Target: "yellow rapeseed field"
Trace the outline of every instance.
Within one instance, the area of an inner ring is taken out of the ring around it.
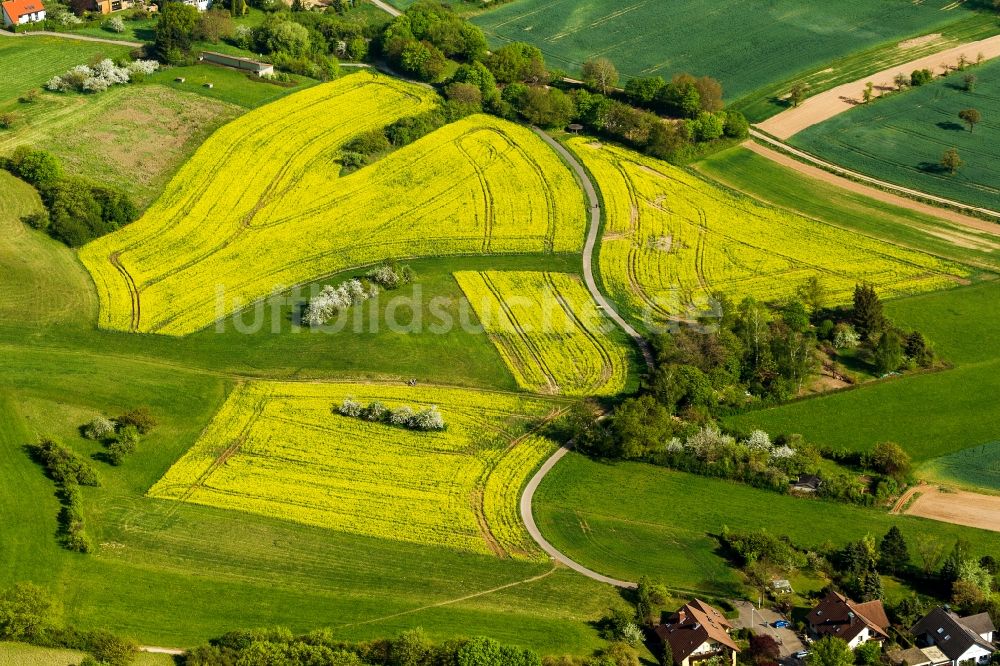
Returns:
[[[622,148],[599,144],[581,137],[571,139],[569,144],[598,181],[606,207],[606,224],[599,255],[600,274],[609,293],[636,317],[652,322],[666,318],[689,317],[709,308],[711,295],[722,293],[737,302],[748,296],[767,302],[784,301],[810,276],[819,275],[833,303],[848,303],[855,284],[864,281],[874,284],[883,296],[890,297],[947,287],[969,274],[962,266],[777,209],[713,185],[684,170]]]
[[[625,385],[628,368],[628,349],[609,336],[614,325],[601,314],[583,284],[576,276],[561,273],[488,271],[484,272],[458,272],[455,276],[485,329],[520,386],[536,392],[572,395],[613,395],[621,392]]]
[[[343,270],[388,259],[432,255],[558,251],[578,251],[582,245],[586,211],[582,195],[569,170],[549,148],[528,129],[486,115],[473,116],[447,126],[355,173],[339,178],[338,148],[354,135],[430,108],[435,103],[431,90],[363,72],[304,91],[255,110],[219,130],[193,155],[142,219],[81,249],[80,256],[94,277],[101,300],[100,326],[113,329],[185,335],[269,294]]]
[[[431,386],[369,383],[285,383],[260,381],[244,383],[235,390],[197,442],[148,492],[153,496],[242,511],[358,534],[523,559],[541,557],[518,519],[518,497],[527,478],[557,446],[531,431],[560,408],[557,403],[521,395]],[[340,414],[336,410],[347,397],[364,404],[377,400],[390,409],[406,405],[416,409],[436,405],[447,423],[444,431],[421,432]]]

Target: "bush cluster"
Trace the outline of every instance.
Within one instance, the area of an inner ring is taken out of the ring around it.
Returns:
[[[82,428],[83,435],[89,439],[101,442],[105,445],[106,451],[103,457],[109,463],[115,466],[122,464],[127,456],[135,452],[142,435],[148,434],[155,426],[156,421],[147,407],[139,407],[123,414],[113,421],[102,416],[96,417]]]
[[[84,92],[102,92],[115,85],[125,84],[143,77],[154,72],[159,68],[159,64],[152,60],[136,60],[120,65],[109,59],[104,59],[94,66],[80,65],[74,67],[62,75],[52,77],[46,84],[47,89],[54,92],[65,92],[69,91]]]
[[[119,190],[101,185],[77,176],[66,176],[57,158],[49,152],[19,145],[8,157],[0,158],[0,166],[35,187],[39,192],[46,207],[46,213],[26,216],[24,222],[71,246],[78,246],[121,227],[135,219],[139,212],[129,196]]]
[[[409,406],[405,405],[390,409],[378,401],[373,401],[365,406],[348,396],[335,411],[344,416],[362,419],[374,422],[381,422],[413,430],[426,431],[436,431],[445,429],[445,420],[436,405],[415,411]]]
[[[324,286],[318,295],[310,299],[304,313],[304,318],[310,326],[322,326],[332,319],[340,312],[365,301],[378,295],[378,286],[366,280],[350,279],[335,287],[331,285]]]
[[[86,553],[90,551],[92,546],[85,530],[84,521],[80,506],[80,485],[91,486],[99,485],[96,473],[90,465],[65,446],[51,439],[43,439],[40,443],[31,447],[31,455],[43,466],[48,476],[57,484],[57,495],[61,504],[59,519],[59,540],[64,547],[75,552]]]
[[[58,621],[60,614],[58,604],[43,588],[30,583],[19,583],[0,592],[0,641],[16,641],[46,647],[80,650],[91,654],[81,663],[100,664],[107,666],[126,666],[132,662],[139,647],[132,641],[116,635],[106,630],[81,631],[75,628],[61,625]]]

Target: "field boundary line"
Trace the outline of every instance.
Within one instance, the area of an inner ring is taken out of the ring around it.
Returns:
[[[407,615],[458,603],[501,591],[518,586],[533,583],[548,577],[558,570],[558,565],[553,565],[551,569],[539,575],[516,581],[456,598],[442,601],[380,617],[335,626],[334,629],[340,629],[372,624]]]
[[[971,211],[1000,220],[1000,211],[978,207],[901,186],[850,170],[819,158],[805,151],[793,147],[753,127],[749,131],[752,139],[744,142],[743,146],[761,156],[815,178],[823,179],[822,175],[802,167],[811,166],[837,178],[825,180],[830,183],[885,202],[937,217],[979,230],[1000,235],[1000,225],[989,221],[963,214],[957,211]],[[921,200],[937,203],[955,210],[932,205]],[[848,187],[852,180],[855,187]],[[754,140],[768,145],[762,146]],[[779,157],[791,158],[785,161]]]

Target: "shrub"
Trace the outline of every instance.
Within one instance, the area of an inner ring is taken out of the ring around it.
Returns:
[[[365,276],[381,287],[388,290],[392,290],[409,283],[413,280],[413,270],[408,266],[397,267],[393,262],[387,262],[369,271]]]
[[[20,118],[19,114],[12,112],[0,112],[0,129],[11,129],[19,122]]]
[[[351,398],[345,398],[338,409],[338,411],[341,415],[358,418],[362,416],[365,410],[361,404]]]
[[[104,21],[101,27],[105,30],[115,33],[125,33],[126,27],[122,18],[118,16],[114,16]]]
[[[84,428],[83,434],[88,439],[100,441],[110,437],[115,434],[115,424],[110,420],[102,416],[98,416],[91,420]]]
[[[124,413],[116,419],[120,426],[133,426],[141,436],[149,433],[155,428],[157,424],[148,407],[142,406]]]
[[[366,408],[363,415],[367,420],[375,422],[382,421],[386,419],[389,413],[388,408],[379,401],[372,401]]]
[[[392,410],[389,415],[389,422],[394,425],[401,426],[409,426],[414,418],[415,414],[411,407],[407,406],[401,406]]]
[[[444,420],[436,405],[421,410],[412,415],[408,423],[409,427],[418,430],[430,431],[435,430],[443,430],[445,426]]]
[[[21,221],[31,227],[38,230],[45,231],[49,228],[50,222],[48,211],[44,209],[43,210],[22,216]]]
[[[32,447],[32,451],[35,457],[43,466],[50,477],[59,484],[70,484],[74,483],[86,486],[95,486],[99,485],[96,473],[88,463],[77,456],[73,451],[51,439],[43,439],[40,443]]]

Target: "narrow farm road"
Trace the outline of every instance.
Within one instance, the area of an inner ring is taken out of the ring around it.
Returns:
[[[372,4],[394,17],[401,15],[402,13],[400,10],[387,3],[382,0],[369,0]]]
[[[1000,34],[989,38],[956,46],[883,70],[849,83],[841,85],[808,98],[799,106],[785,110],[759,124],[761,129],[774,136],[783,140],[813,125],[817,124],[852,108],[861,102],[864,89],[868,82],[872,83],[876,91],[894,90],[894,77],[901,73],[908,77],[913,70],[928,69],[936,73],[943,67],[956,68],[963,57],[968,62],[974,62],[981,56],[984,61],[1000,56]]]
[[[763,146],[751,140],[743,144],[748,149],[764,157],[811,177],[817,178],[830,184],[886,202],[993,234],[1000,234],[1000,225],[951,210],[917,201],[909,197],[916,197],[952,208],[981,214],[1000,219],[1000,211],[972,206],[887,182],[844,168],[799,150],[752,127],[749,134],[755,139],[779,150]],[[855,182],[859,180],[874,185],[874,187]]]
[[[545,462],[528,483],[522,495],[520,502],[520,514],[528,532],[537,544],[554,560],[583,575],[596,581],[627,589],[633,589],[637,587],[635,583],[616,579],[598,573],[578,563],[559,551],[542,536],[533,517],[532,504],[534,494],[540,483],[551,469],[570,451],[570,447],[562,447]]]
[[[595,186],[582,166],[573,154],[561,144],[539,128],[532,127],[533,131],[556,151],[571,167],[577,175],[589,200],[590,220],[583,256],[583,264],[585,284],[598,306],[636,342],[649,369],[653,370],[653,356],[647,341],[618,313],[597,286],[593,271],[593,257],[600,231],[601,209]]]
[[[647,341],[618,313],[598,288],[593,274],[593,257],[600,231],[601,211],[596,189],[588,174],[573,154],[557,141],[536,126],[532,130],[559,154],[571,167],[577,175],[587,197],[590,215],[588,231],[583,254],[584,279],[588,290],[600,308],[636,342],[649,369],[653,369],[653,357]],[[539,469],[526,486],[520,500],[520,513],[522,521],[533,540],[554,560],[591,579],[620,588],[631,589],[636,587],[635,583],[606,576],[592,570],[566,556],[545,539],[534,520],[532,505],[534,495],[541,482],[552,468],[572,449],[570,444],[556,451]]]
[[[157,654],[178,655],[182,655],[187,651],[183,649],[157,646],[146,646],[144,645],[139,647],[139,652],[144,652]]]
[[[145,45],[140,42],[111,39],[71,33],[66,33],[47,31],[34,31],[22,33],[11,33],[5,30],[0,30],[0,35],[20,38],[34,36],[45,36],[69,39],[73,40],[95,42],[137,48]]]

